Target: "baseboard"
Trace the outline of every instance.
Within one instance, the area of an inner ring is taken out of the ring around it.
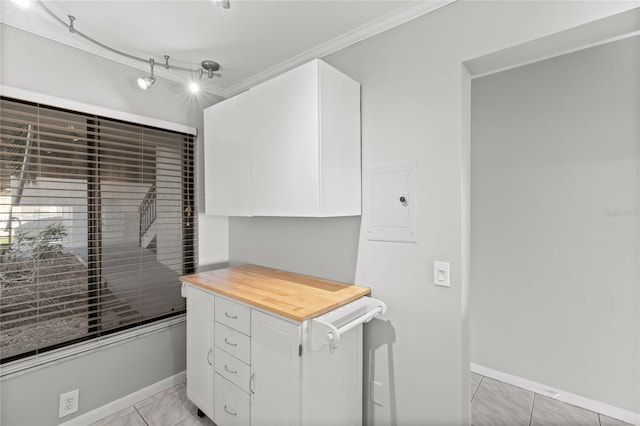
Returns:
[[[538,394],[552,398],[573,405],[592,411],[600,413],[607,416],[636,426],[640,426],[640,414],[624,409],[568,392],[513,375],[496,370],[473,363],[471,363],[471,371],[478,374],[528,390]]]
[[[59,425],[60,426],[81,426],[94,423],[110,415],[122,410],[175,385],[186,381],[186,370],[175,375],[162,380],[144,388],[102,406],[89,412],[79,416]]]

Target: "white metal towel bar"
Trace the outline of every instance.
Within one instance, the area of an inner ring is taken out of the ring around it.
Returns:
[[[337,349],[341,336],[353,329],[361,324],[368,322],[375,317],[386,313],[387,308],[383,301],[368,297],[363,297],[342,307],[336,309],[319,317],[310,320],[309,331],[309,342],[313,351],[317,351],[325,345],[329,344],[331,350]]]

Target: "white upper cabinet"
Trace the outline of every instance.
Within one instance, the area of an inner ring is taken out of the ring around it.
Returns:
[[[249,97],[242,105],[249,105],[249,113],[243,112],[243,119],[237,119],[234,123],[249,125],[243,130],[229,131],[235,120],[226,119],[228,124],[212,124],[210,109],[234,101],[236,97],[205,110],[205,144],[222,145],[205,151],[207,214],[228,215],[323,217],[361,215],[360,100],[360,84],[321,60],[314,60],[255,87],[244,93]],[[241,142],[241,148],[230,148],[223,145],[231,139],[216,135],[216,132],[240,135],[250,140],[250,147]],[[243,188],[245,197],[240,204],[234,194]],[[222,158],[211,158],[207,152],[218,156]]]
[[[204,146],[205,188],[206,192],[205,201],[205,213],[211,215],[236,216],[251,216],[250,147],[249,92],[244,92],[227,100],[214,105],[204,110]]]

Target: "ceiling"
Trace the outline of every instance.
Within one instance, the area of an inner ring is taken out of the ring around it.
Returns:
[[[262,0],[230,0],[231,7],[225,10],[209,0],[164,0],[122,1],[77,0],[73,1],[45,1],[44,5],[67,24],[69,14],[75,17],[74,27],[86,35],[112,48],[142,58],[154,58],[157,63],[164,63],[163,55],[169,55],[171,64],[197,69],[201,61],[207,59],[217,61],[221,66],[222,78],[204,79],[203,90],[225,97],[238,93],[262,81],[314,58],[321,57],[419,16],[452,1],[450,0],[416,1],[394,0],[292,0],[284,1]],[[64,25],[52,18],[37,4],[28,10],[19,9],[10,1],[0,1],[0,21],[4,23],[95,54],[148,71],[148,64],[118,55],[85,40],[76,34],[71,34]],[[156,75],[184,82],[184,73],[155,66]]]

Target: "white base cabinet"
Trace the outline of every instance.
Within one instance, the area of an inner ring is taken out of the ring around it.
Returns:
[[[338,425],[362,425],[362,323],[342,336],[338,347],[332,349],[329,344],[313,351],[307,335],[310,321],[298,322],[184,283],[184,294],[187,298],[187,397],[219,426],[233,425],[272,426]]]
[[[183,296],[187,298],[187,376],[187,397],[204,413],[211,419],[215,419],[214,402],[214,354],[213,350],[214,344],[214,295],[208,292],[193,286],[183,286]]]

